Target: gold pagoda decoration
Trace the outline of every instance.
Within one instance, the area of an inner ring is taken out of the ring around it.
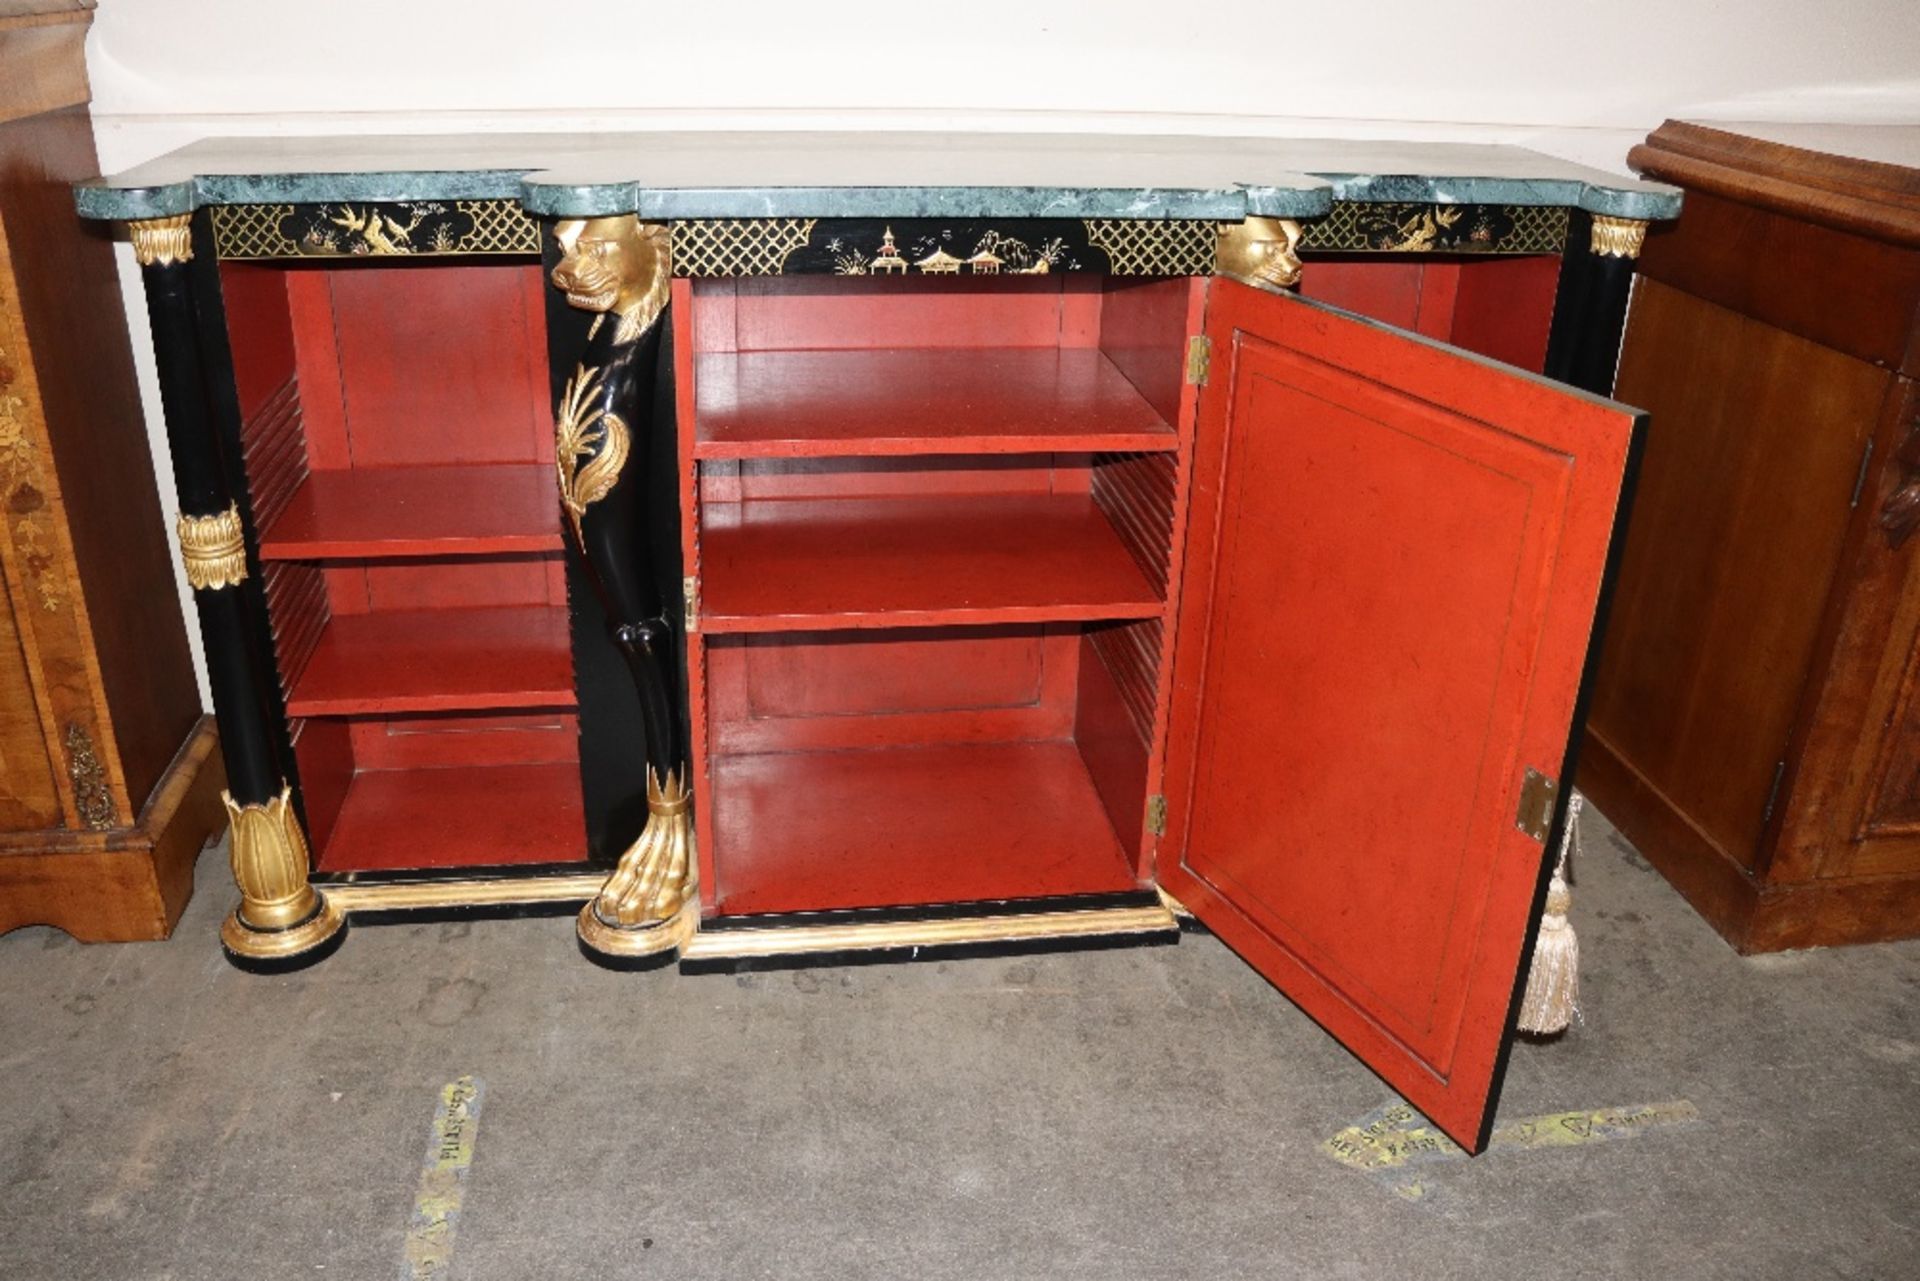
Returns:
[[[939,274],[946,275],[959,274],[963,260],[941,249],[936,249],[935,252],[917,261],[914,265],[924,274]]]
[[[890,225],[885,231],[880,249],[869,265],[869,270],[874,274],[894,273],[905,274],[909,271],[908,261],[899,253]]]

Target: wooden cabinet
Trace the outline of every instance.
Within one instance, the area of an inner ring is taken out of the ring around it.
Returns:
[[[109,239],[70,218],[68,184],[95,169],[82,52],[90,5],[0,3],[0,599],[0,930],[47,923],[89,942],[165,938],[191,895],[193,863],[218,824],[220,767],[212,724],[202,719],[168,555]]]
[[[1920,355],[1920,130],[1668,124],[1632,153],[1637,168],[1691,188],[1684,217],[1648,239],[1621,362],[1618,393],[1654,415],[1590,714],[1580,781],[1596,802],[1737,948],[1751,952],[1920,934],[1920,715],[1913,703],[1920,650],[1920,587],[1908,534],[1916,514]]]
[[[1032,207],[1019,185],[853,186],[870,144],[843,139],[817,161],[827,186],[753,189],[755,150],[633,140],[643,173],[683,145],[718,166],[651,193],[535,173],[514,200],[481,197],[473,174],[338,170],[206,150],[144,173],[81,189],[82,210],[130,221],[149,292],[219,708],[230,745],[238,906],[222,937],[242,964],[302,962],[335,943],[347,917],[427,911],[576,911],[580,943],[607,963],[723,967],[824,955],[1175,939],[1180,913],[1203,920],[1462,1143],[1481,1142],[1543,877],[1569,732],[1636,413],[1540,375],[1613,351],[1628,268],[1606,229],[1671,213],[1671,191],[1542,173],[1540,158],[1493,156],[1514,175],[1398,181],[1429,199],[1376,206],[1255,158],[1259,185],[1170,183],[1162,154],[1108,155],[1103,181]],[[1524,194],[1533,204],[1450,205],[1439,187]],[[1055,142],[1057,164],[1085,167],[1093,141]],[[368,191],[404,183],[409,199],[352,199],[327,183]]]

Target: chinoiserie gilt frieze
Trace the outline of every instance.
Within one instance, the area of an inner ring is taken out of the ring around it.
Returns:
[[[902,279],[913,276],[1017,276],[1070,271],[1117,275],[1205,275],[1212,262],[1212,223],[1190,220],[1027,219],[1004,221],[973,219],[844,219],[693,220],[673,224],[675,274],[684,277],[821,274]]]
[[[233,260],[315,257],[369,257],[479,255],[534,255],[540,253],[539,227],[514,200],[453,200],[322,204],[266,204],[213,206],[211,216],[215,248],[219,258]]]
[[[744,220],[692,220],[672,224],[672,261],[677,274],[688,277],[725,277],[768,276],[786,274],[789,257],[809,245],[820,219],[752,219]]]
[[[812,274],[865,275],[899,279],[913,275],[1012,275],[1064,270],[1128,276],[1205,275],[1214,269],[1217,223],[1195,220],[1095,219],[1073,220],[1024,219],[1002,225],[980,220],[761,219],[684,221],[673,224],[675,275],[689,277]],[[1336,203],[1327,218],[1300,224],[1297,253],[1390,253],[1559,254],[1565,244],[1569,219],[1565,207]]]
[[[1214,223],[1189,219],[1024,219],[1013,221],[932,219],[772,218],[676,221],[671,226],[673,275],[693,278],[802,274],[905,275],[1034,274],[1065,269],[1115,275],[1167,276],[1205,274],[1212,269]],[[221,259],[489,255],[530,255],[539,253],[539,224],[513,200],[489,200],[217,205],[210,210],[215,248]],[[1569,220],[1564,206],[1445,205],[1340,201],[1326,218],[1304,223],[1298,249],[1305,253],[1454,253],[1551,254],[1561,252]],[[186,217],[133,224],[155,249],[190,257]]]
[[[1417,253],[1560,254],[1566,242],[1570,214],[1565,206],[1513,206],[1474,204],[1367,203],[1338,200],[1326,218],[1304,223],[1299,248],[1306,253]]]

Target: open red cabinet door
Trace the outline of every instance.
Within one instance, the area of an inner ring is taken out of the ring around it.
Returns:
[[[1542,792],[1527,773],[1560,779],[1636,413],[1606,400],[1312,303],[1216,279],[1209,302],[1212,375],[1200,401],[1167,767],[1167,830],[1158,847],[1159,883],[1413,1104],[1470,1151],[1482,1146],[1523,955],[1543,889]]]

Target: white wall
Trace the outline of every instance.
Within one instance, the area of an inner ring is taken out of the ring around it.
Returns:
[[[729,3],[581,0],[562,5],[525,0],[101,0],[88,48],[101,165],[117,170],[208,134],[650,128],[956,127],[1442,138],[1521,142],[1589,164],[1621,169],[1626,148],[1666,117],[1920,122],[1920,3],[1915,0],[1405,0],[1202,6],[1187,0],[976,0],[970,5],[733,0]],[[173,503],[142,298],[130,254],[123,250],[122,272],[164,504]]]

